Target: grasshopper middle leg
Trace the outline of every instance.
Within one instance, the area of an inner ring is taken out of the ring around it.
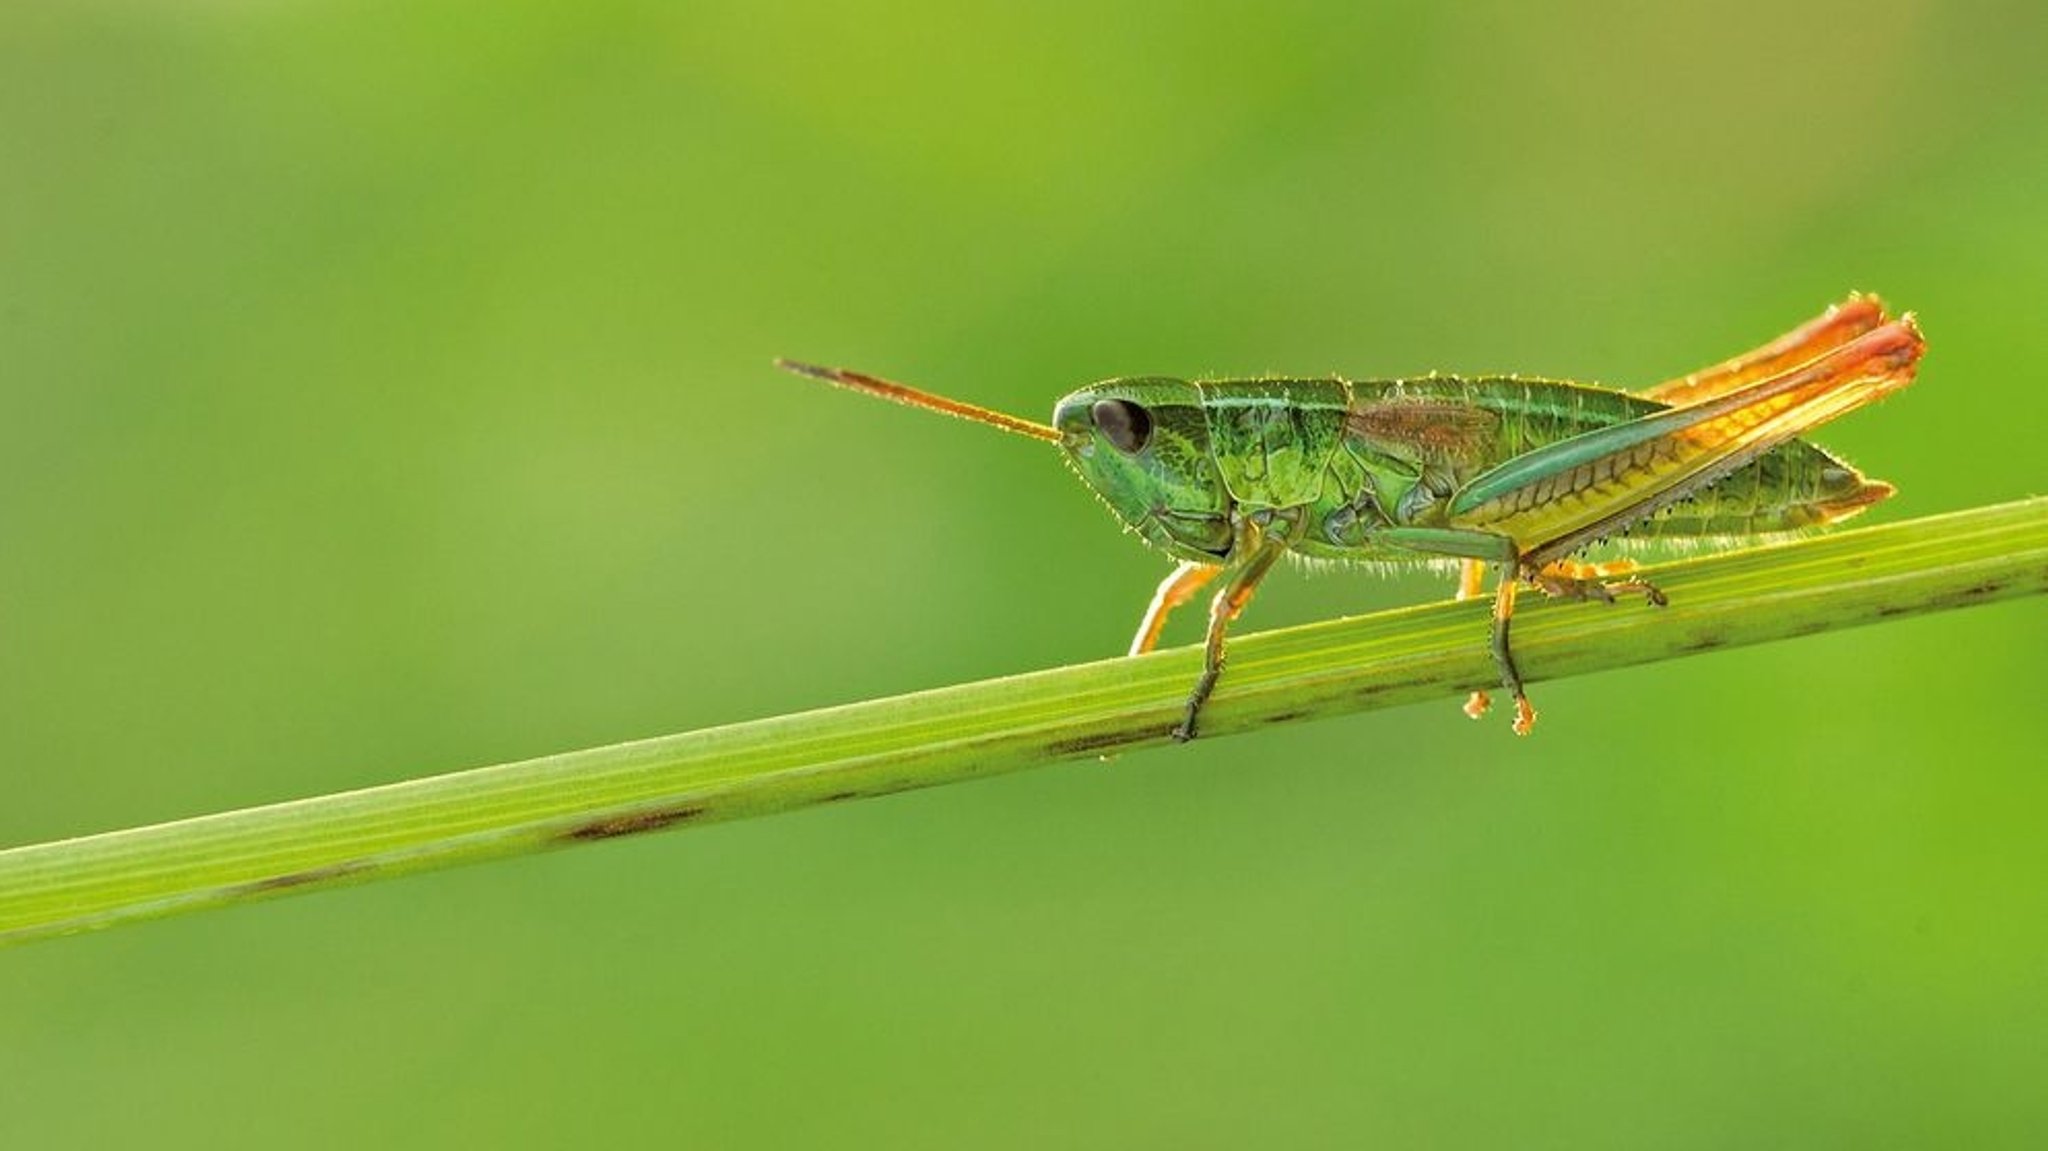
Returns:
[[[1481,561],[1467,558],[1460,561],[1460,575],[1455,600],[1460,602],[1476,598],[1483,593],[1485,565]],[[1476,721],[1483,718],[1491,708],[1491,697],[1485,690],[1473,690],[1462,707],[1465,714]]]
[[[1511,726],[1516,735],[1526,736],[1532,731],[1537,714],[1529,700],[1518,668],[1512,653],[1509,636],[1519,582],[1513,566],[1503,565],[1500,572],[1492,616],[1491,646],[1504,686],[1510,692],[1516,712]]]

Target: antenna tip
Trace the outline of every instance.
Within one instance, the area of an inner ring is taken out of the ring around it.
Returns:
[[[777,368],[796,374],[827,380],[836,380],[841,374],[835,369],[781,357],[777,357],[773,362]]]

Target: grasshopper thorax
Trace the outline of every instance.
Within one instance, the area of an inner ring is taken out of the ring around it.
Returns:
[[[1124,524],[1149,542],[1179,559],[1214,564],[1232,549],[1231,499],[1216,463],[1200,388],[1190,382],[1167,378],[1143,377],[1107,381],[1070,393],[1056,405],[1053,420],[1066,460]]]

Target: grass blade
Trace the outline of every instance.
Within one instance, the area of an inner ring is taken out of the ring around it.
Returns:
[[[17,942],[141,919],[505,855],[967,780],[1065,759],[1164,743],[1201,662],[1198,648],[1184,648],[1135,659],[1115,659],[68,840],[0,851],[0,943]],[[1608,609],[1527,599],[1514,624],[1518,659],[1530,682],[2048,591],[2048,497],[1668,564],[1647,572],[1671,597],[1668,609]],[[1434,604],[1235,638],[1228,672],[1203,721],[1204,739],[1264,726],[1461,694],[1494,682],[1482,602]]]

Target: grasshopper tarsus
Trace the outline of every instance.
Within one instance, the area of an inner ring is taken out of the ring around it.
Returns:
[[[1172,739],[1177,743],[1186,743],[1196,738],[1199,713],[1209,698],[1220,677],[1222,667],[1219,661],[1205,668],[1186,702],[1183,719],[1171,732]]]
[[[1663,606],[1667,601],[1662,592],[1649,582],[1634,578],[1614,579],[1609,577],[1627,576],[1639,567],[1633,560],[1623,559],[1604,563],[1584,563],[1565,560],[1523,570],[1525,580],[1551,598],[1578,600],[1596,599],[1612,605],[1619,594],[1641,594],[1653,605]]]
[[[1514,696],[1515,716],[1511,724],[1511,729],[1515,735],[1525,737],[1531,734],[1538,714],[1526,695],[1518,693]]]

